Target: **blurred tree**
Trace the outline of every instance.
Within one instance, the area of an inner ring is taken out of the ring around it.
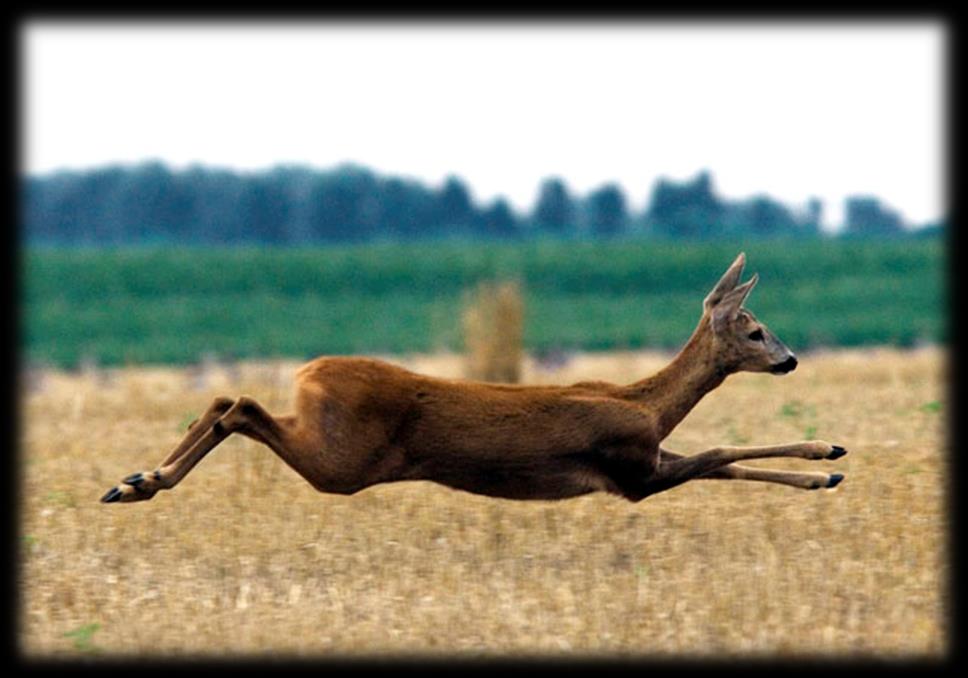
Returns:
[[[722,232],[725,207],[714,194],[710,173],[704,170],[693,180],[680,183],[675,183],[663,178],[658,181],[654,187],[647,215],[648,223],[656,233],[677,237],[705,237],[718,235]]]
[[[375,176],[368,170],[352,165],[345,165],[332,172],[316,174],[312,181],[308,194],[309,205],[305,208],[310,232],[314,233],[314,239],[321,241],[364,241],[385,229],[379,194],[381,188]]]
[[[149,170],[132,176],[116,166],[95,169],[78,177],[79,196],[84,196],[73,205],[79,235],[86,244],[119,244],[132,237],[136,238],[157,230],[160,204],[159,194],[163,189],[164,180],[160,173]],[[139,184],[135,190],[144,193],[144,200],[137,204],[121,200],[129,193],[127,184],[133,180]]]
[[[54,223],[51,212],[51,202],[47,197],[50,192],[48,182],[38,177],[28,176],[22,180],[21,197],[18,213],[18,218],[21,230],[21,236],[29,243],[50,241],[55,234]]]
[[[74,207],[78,200],[77,192],[80,182],[75,174],[67,172],[56,172],[44,178],[27,178],[26,190],[21,203],[21,221],[29,239],[34,242],[73,244],[78,242],[77,216]]]
[[[502,197],[495,200],[484,210],[480,218],[480,230],[483,235],[499,238],[513,237],[520,234],[520,227],[507,200]]]
[[[297,166],[280,166],[268,171],[245,173],[194,166],[176,173],[156,161],[128,167],[116,166],[22,178],[20,212],[23,231],[29,242],[100,245],[165,241],[230,244],[239,242],[302,243],[370,240],[381,237],[408,239],[460,233],[497,237],[523,235],[526,224],[541,232],[564,236],[575,231],[578,221],[594,235],[606,236],[627,231],[632,223],[624,194],[616,184],[606,184],[580,200],[573,199],[563,180],[553,176],[542,181],[533,212],[522,220],[502,198],[481,209],[475,206],[466,182],[452,174],[437,191],[411,179],[378,176],[366,168],[348,164],[324,172]],[[822,207],[818,199],[808,203],[806,213],[792,213],[786,206],[763,195],[744,202],[725,202],[716,197],[708,171],[679,184],[662,178],[654,185],[649,207],[640,218],[649,231],[674,237],[705,237],[729,234],[818,233]],[[896,214],[883,208],[874,197],[853,197],[848,206],[848,233],[891,233],[905,230]]]
[[[608,237],[616,235],[624,231],[627,226],[628,218],[625,195],[621,188],[613,182],[603,186],[590,194],[587,199],[587,217],[589,230],[596,236]]]
[[[415,182],[395,177],[380,181],[379,203],[381,211],[381,227],[388,234],[405,239],[417,237],[440,231],[440,223],[433,209],[434,202],[432,193]]]
[[[463,181],[453,175],[448,177],[444,185],[438,194],[436,202],[437,214],[434,222],[438,223],[446,233],[467,232],[472,228],[474,209],[469,191]]]
[[[918,238],[923,238],[944,237],[947,231],[947,224],[944,220],[925,223],[910,231],[912,235]]]
[[[241,176],[227,170],[208,169],[195,166],[184,172],[183,182],[191,196],[191,223],[185,225],[186,241],[199,243],[213,243],[226,244],[235,242],[242,236],[241,197],[244,190],[245,182]]]
[[[822,233],[823,209],[823,201],[816,197],[812,197],[807,201],[806,216],[803,224],[804,232],[811,235],[816,235]]]
[[[280,242],[294,244],[313,242],[314,238],[312,218],[313,212],[311,199],[316,173],[300,166],[285,166],[276,169],[277,180],[281,185],[284,197],[288,204],[287,217],[279,226],[278,233]]]
[[[257,174],[249,177],[244,186],[239,202],[240,228],[239,239],[268,243],[283,243],[287,229],[286,225],[290,215],[291,204],[286,193],[286,187],[284,179],[278,171]]]
[[[531,221],[538,230],[561,235],[575,230],[575,207],[571,196],[564,182],[555,176],[544,180],[541,185]]]
[[[799,226],[791,211],[783,205],[765,195],[761,194],[753,197],[744,204],[744,211],[746,226],[751,234],[757,236],[771,236],[779,234],[795,234]]]
[[[905,230],[903,222],[897,213],[883,206],[878,199],[872,196],[850,196],[845,201],[845,235],[876,235],[880,236],[901,234]]]
[[[91,227],[94,232],[93,242],[100,244],[171,239],[174,233],[180,233],[189,217],[190,205],[185,196],[178,190],[172,173],[160,162],[149,162],[127,169],[116,167],[86,172],[86,180],[98,182],[98,188],[88,187],[87,209],[96,214],[92,220]]]

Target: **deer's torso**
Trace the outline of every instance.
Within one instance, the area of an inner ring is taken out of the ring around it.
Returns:
[[[359,459],[367,459],[367,472],[376,467],[390,479],[430,479],[450,486],[498,496],[559,498],[601,489],[616,489],[607,480],[614,468],[650,466],[657,457],[658,440],[649,440],[654,424],[649,410],[641,405],[618,398],[619,388],[599,382],[565,386],[516,386],[443,379],[418,374],[376,359],[325,357],[310,362],[297,372],[297,417],[323,422],[316,444],[322,458],[339,461],[329,472],[353,474]]]

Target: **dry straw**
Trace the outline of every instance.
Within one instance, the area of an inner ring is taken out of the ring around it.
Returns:
[[[526,502],[485,498],[423,481],[380,484],[351,496],[318,493],[262,444],[234,435],[207,456],[178,487],[140,504],[102,504],[97,500],[124,470],[150,469],[181,439],[186,425],[217,396],[248,392],[274,413],[292,412],[292,392],[281,375],[291,375],[298,363],[242,364],[236,387],[220,376],[192,392],[187,369],[128,366],[104,384],[75,372],[44,371],[44,389],[21,394],[18,613],[17,644],[26,659],[247,657],[482,656],[737,658],[939,658],[951,651],[945,489],[950,485],[946,354],[940,350],[894,352],[879,349],[807,355],[792,375],[736,374],[699,404],[662,445],[688,455],[742,438],[754,445],[812,435],[847,446],[851,454],[834,463],[848,478],[838,489],[810,492],[755,482],[696,481],[636,504],[603,493],[559,501]],[[564,368],[540,372],[541,383],[563,384],[595,379],[617,382],[654,372],[668,361],[667,354],[576,355]],[[449,378],[460,376],[457,363],[445,355],[401,360],[400,365]],[[772,460],[763,466],[798,470],[829,467],[826,461]]]
[[[472,379],[492,382],[517,383],[521,378],[523,355],[523,333],[524,305],[521,285],[516,281],[483,281],[467,296],[462,317],[465,352],[465,377]]]

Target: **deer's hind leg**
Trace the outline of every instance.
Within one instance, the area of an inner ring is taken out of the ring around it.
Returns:
[[[800,472],[764,469],[740,465],[735,463],[731,463],[696,477],[696,479],[712,479],[743,480],[770,482],[803,489],[816,489],[835,486],[843,479],[843,475],[817,472]],[[661,456],[661,463],[667,463],[688,457],[660,448]]]
[[[160,466],[168,465],[176,460],[195,444],[217,419],[224,415],[234,404],[236,400],[226,397],[217,397],[203,414],[189,425],[186,435],[175,449],[161,462]]]
[[[234,401],[227,398],[217,398],[203,415],[193,424],[181,442],[154,471],[131,474],[117,486],[108,491],[100,500],[107,503],[143,501],[152,498],[158,490],[174,487],[204,456],[231,434],[237,432],[267,445],[291,465],[299,458],[291,449],[287,436],[280,422],[285,422],[287,418],[273,418],[252,398],[243,396]]]
[[[150,499],[158,489],[152,491],[150,487],[151,483],[146,483],[145,478],[153,478],[160,467],[173,463],[195,445],[211,426],[231,408],[235,400],[225,397],[216,397],[202,415],[190,424],[188,430],[182,439],[169,455],[165,458],[154,472],[140,472],[129,475],[123,480],[122,484],[111,489],[101,498],[101,502],[130,501],[136,501]]]

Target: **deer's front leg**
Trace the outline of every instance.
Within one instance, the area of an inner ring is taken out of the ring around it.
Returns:
[[[757,468],[731,463],[700,475],[696,479],[748,480],[753,481],[770,482],[803,489],[811,489],[828,488],[836,486],[843,478],[843,474],[831,474],[816,472],[798,472]],[[678,460],[688,458],[660,447],[662,465]]]
[[[846,454],[846,450],[842,447],[822,441],[808,441],[769,446],[745,447],[721,447],[691,456],[661,461],[657,470],[646,482],[647,496],[666,490],[688,481],[719,471],[733,462],[751,459],[779,457],[790,457],[814,460],[826,459],[831,460],[839,458]],[[826,487],[834,487],[843,480],[843,474],[830,474]]]

